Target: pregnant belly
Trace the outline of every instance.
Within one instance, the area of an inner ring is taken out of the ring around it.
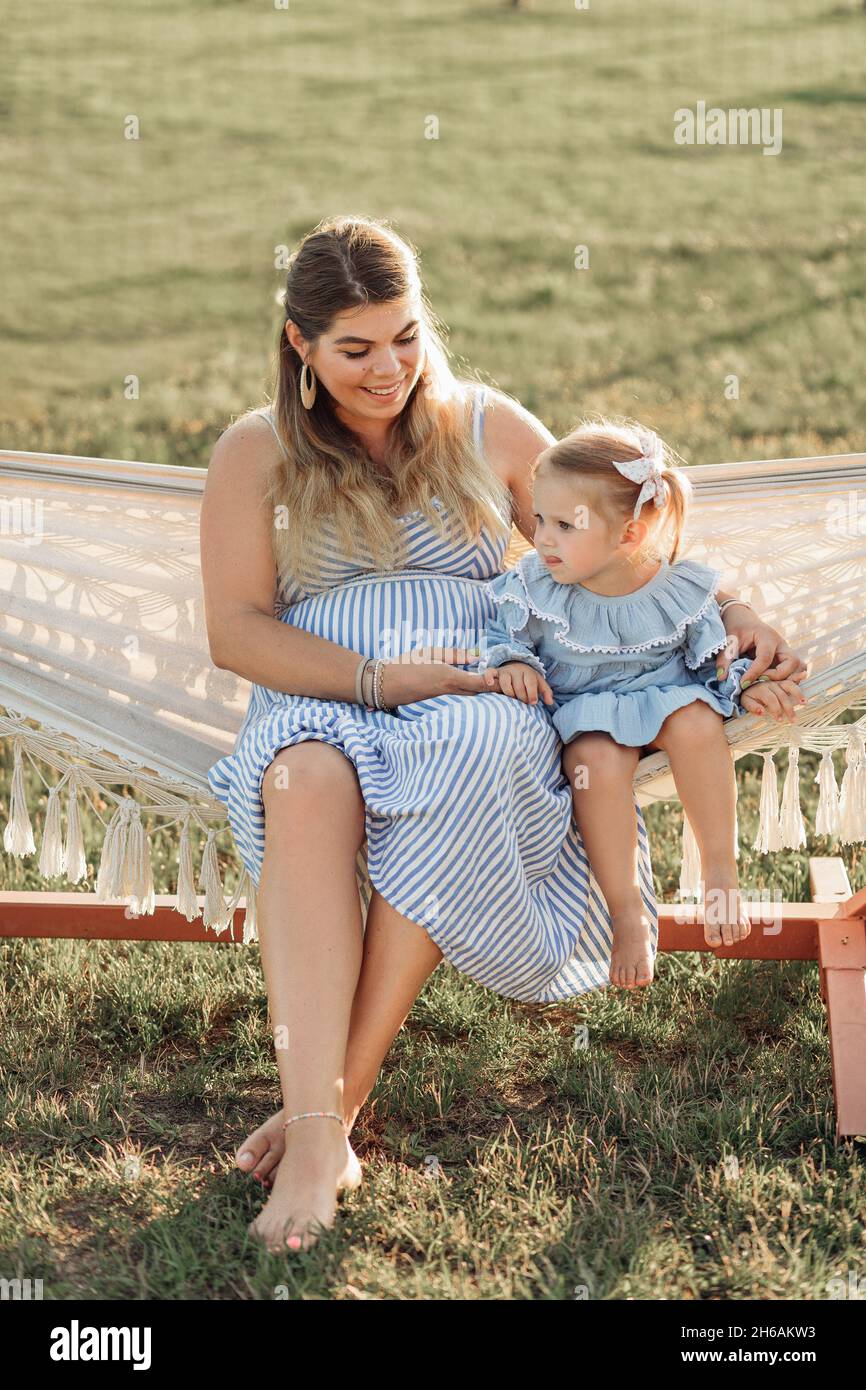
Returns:
[[[487,581],[416,571],[407,571],[384,575],[363,576],[289,606],[280,615],[280,620],[368,656],[391,659],[405,652],[428,646],[473,647],[480,645],[486,625],[496,609]]]

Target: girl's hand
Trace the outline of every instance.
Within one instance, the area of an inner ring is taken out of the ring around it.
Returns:
[[[807,674],[807,665],[790,647],[778,631],[764,622],[748,608],[733,604],[722,617],[728,639],[726,647],[717,657],[717,674],[720,680],[727,676],[730,663],[741,654],[754,651],[754,661],[745,673],[743,685],[748,689],[761,675],[766,675],[766,679],[776,682],[787,680],[802,681]]]
[[[490,688],[495,688],[494,679],[498,674],[498,687],[500,692],[518,699],[525,703],[533,705],[537,703],[540,693],[546,704],[554,704],[553,692],[547,682],[530,664],[519,662],[508,662],[499,667],[488,670],[483,678],[490,681]]]
[[[476,663],[480,657],[477,650],[434,648],[418,648],[386,661],[382,674],[384,703],[392,708],[445,694],[457,693],[471,695],[489,693],[491,686],[482,674],[458,669],[460,665]]]
[[[748,712],[759,716],[770,717],[780,722],[795,722],[795,704],[805,702],[796,680],[789,677],[771,683],[765,676],[760,678],[760,682],[752,686],[740,696],[741,704]]]

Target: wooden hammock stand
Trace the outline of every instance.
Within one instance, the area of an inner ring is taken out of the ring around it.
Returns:
[[[767,904],[747,904],[753,925],[749,939],[734,946],[711,948],[704,943],[698,908],[685,904],[659,904],[659,949],[663,951],[711,951],[721,959],[814,960],[819,963],[822,996],[826,1005],[836,1112],[836,1139],[866,1135],[866,888],[853,895],[841,858],[814,858],[810,860],[811,902],[773,904],[773,926],[761,925]],[[154,940],[238,944],[242,941],[243,904],[236,909],[231,929],[217,936],[198,918],[189,922],[172,908],[173,897],[158,894],[153,915],[134,916],[122,901],[101,903],[85,892],[0,892],[0,937],[71,938],[86,940]]]

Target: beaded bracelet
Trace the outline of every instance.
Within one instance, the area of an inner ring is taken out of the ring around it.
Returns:
[[[384,670],[385,662],[381,660],[376,663],[374,679],[374,696],[377,709],[382,711],[391,712],[391,707],[387,706],[384,701]]]
[[[355,683],[355,701],[360,704],[364,703],[363,683],[366,672],[372,661],[372,658],[362,658],[356,670]]]
[[[374,696],[375,664],[375,660],[370,658],[366,664],[362,677],[362,702],[369,711],[375,709]]]

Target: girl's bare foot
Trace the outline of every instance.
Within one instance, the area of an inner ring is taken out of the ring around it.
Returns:
[[[332,1227],[339,1193],[357,1188],[361,1181],[361,1167],[345,1133],[333,1120],[317,1117],[300,1121],[284,1131],[284,1153],[277,1163],[271,1194],[262,1210],[249,1227],[250,1234],[274,1253],[290,1250],[309,1250],[322,1230]]]
[[[649,985],[653,978],[653,955],[651,947],[651,923],[645,912],[641,908],[611,916],[613,935],[613,941],[609,976],[611,984],[624,988],[632,988]]]
[[[750,935],[751,925],[743,907],[739,890],[736,863],[719,865],[708,865],[704,872],[703,895],[704,936],[707,943],[712,946],[725,945],[729,946],[746,939]]]

